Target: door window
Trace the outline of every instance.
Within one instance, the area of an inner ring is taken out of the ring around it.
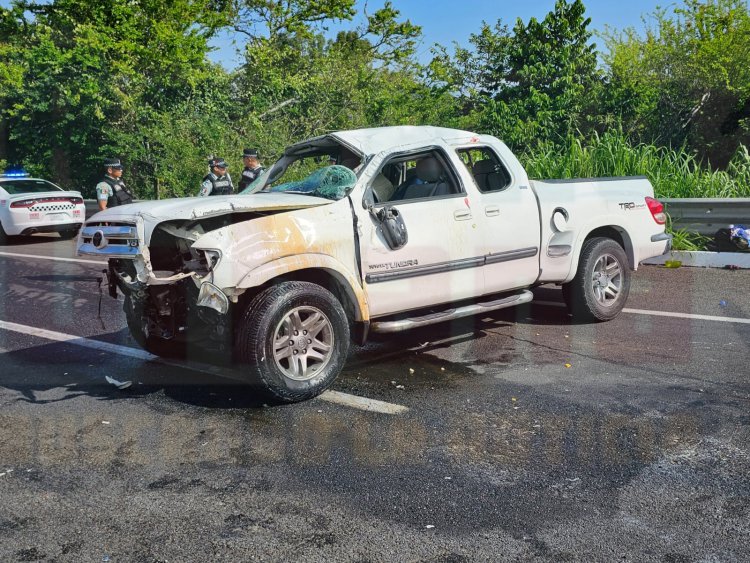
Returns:
[[[461,194],[462,190],[444,157],[438,150],[413,154],[396,156],[387,161],[373,180],[370,187],[375,203],[398,202],[405,202],[437,198],[454,195]]]
[[[481,192],[493,192],[505,190],[511,185],[511,176],[507,169],[493,151],[487,147],[471,147],[473,148],[458,149],[457,153],[459,157],[466,166],[473,177],[477,186]]]

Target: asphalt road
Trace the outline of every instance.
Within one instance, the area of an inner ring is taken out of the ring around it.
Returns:
[[[73,257],[74,243],[39,234],[0,249],[0,561],[480,561],[746,561],[750,559],[750,272],[642,267],[635,275],[627,312],[608,324],[572,324],[561,307],[559,289],[543,287],[535,291],[539,304],[381,339],[352,351],[347,368],[334,385],[334,391],[406,407],[400,414],[385,414],[332,402],[332,397],[282,407],[264,407],[237,381],[216,376],[197,350],[186,366],[145,360],[125,329],[120,303],[98,293],[101,264],[42,259]],[[133,381],[129,389],[117,390],[104,377]]]

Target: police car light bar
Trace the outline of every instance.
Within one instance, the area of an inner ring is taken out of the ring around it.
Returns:
[[[11,178],[22,178],[30,176],[25,170],[21,169],[9,169],[4,173],[0,174],[0,177]]]

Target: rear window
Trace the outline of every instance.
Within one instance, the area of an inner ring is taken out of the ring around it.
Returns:
[[[0,186],[11,195],[39,193],[53,191],[63,191],[61,188],[45,180],[40,180],[25,179],[21,180],[1,181]]]

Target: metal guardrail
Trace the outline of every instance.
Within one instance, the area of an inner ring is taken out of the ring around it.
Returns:
[[[673,228],[678,230],[682,229],[708,236],[714,235],[718,229],[727,227],[731,224],[741,224],[750,228],[750,198],[729,198],[723,199],[694,198],[690,199],[661,199],[672,220]],[[87,219],[98,210],[98,204],[96,200],[85,200]]]
[[[726,228],[731,224],[740,224],[750,228],[750,198],[724,198],[720,199],[698,198],[688,199],[660,199],[665,205],[666,212],[671,216],[673,229],[697,233],[707,236],[713,236],[720,228]]]

